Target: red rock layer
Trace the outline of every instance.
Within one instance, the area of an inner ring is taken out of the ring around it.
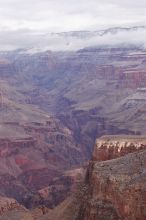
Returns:
[[[146,183],[145,185],[146,177],[146,138],[136,137],[107,137],[97,140],[95,147],[94,156],[94,162],[93,159],[90,163],[86,178],[85,191],[84,195],[81,200],[81,206],[79,214],[77,220],[133,220],[146,220],[146,214],[145,210],[146,204]],[[117,155],[117,151],[113,151],[114,146],[117,150],[117,141],[118,145],[122,146],[124,151],[124,146],[126,149],[122,155],[120,149]],[[112,150],[112,154],[109,154],[110,144],[111,144]],[[143,145],[142,149],[137,146],[141,146],[142,143]],[[131,152],[131,143],[133,147]],[[102,146],[104,142],[104,150]],[[125,146],[125,142],[127,145]],[[100,147],[99,142],[101,145]]]

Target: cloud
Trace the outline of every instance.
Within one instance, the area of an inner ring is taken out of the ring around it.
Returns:
[[[146,22],[146,17],[145,13],[146,7],[146,1],[144,0],[135,1],[129,0],[124,0],[120,1],[114,0],[76,0],[21,0],[1,0],[0,15],[0,28],[14,29],[27,28],[35,29],[40,30],[57,31],[66,30],[76,30],[89,28],[90,26],[107,25],[114,25],[125,23]]]
[[[87,47],[93,47],[104,45],[114,46],[118,45],[133,44],[146,46],[146,27],[141,27],[137,28],[118,28],[112,29],[114,28],[99,31],[79,32],[75,32],[49,33],[44,35],[38,31],[34,31],[27,29],[20,30],[14,31],[8,31],[8,30],[0,32],[0,50],[8,50],[23,49],[27,49],[27,52],[31,53],[40,52],[48,50],[58,51],[61,50],[78,50]]]
[[[36,35],[45,33],[50,32],[57,32],[77,30],[94,30],[99,29],[105,27],[130,25],[141,24],[146,24],[146,1],[144,0],[135,1],[131,0],[121,0],[123,1],[114,0],[59,0],[0,0],[0,39],[0,44],[6,46],[11,44],[12,46],[17,45],[22,46],[25,44],[30,44],[32,38],[36,42]],[[29,40],[26,38],[30,38]]]

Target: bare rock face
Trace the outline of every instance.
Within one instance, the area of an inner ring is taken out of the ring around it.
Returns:
[[[8,211],[20,208],[21,207],[16,201],[16,200],[9,198],[4,197],[0,197],[0,215],[1,215]]]
[[[58,196],[62,196],[62,200],[60,197],[60,203],[58,204],[51,210],[46,214],[42,216],[39,220],[76,220],[80,206],[80,202],[79,197],[80,193],[77,192],[77,190],[82,184],[84,180],[86,172],[86,168],[77,168],[79,169],[75,169],[65,172],[64,174],[60,179],[56,179],[56,181],[52,182],[51,186],[39,192],[43,197],[51,200],[53,196],[57,198]]]
[[[45,205],[51,207],[57,204],[64,199],[68,190],[68,183],[72,184],[71,178],[66,177],[62,178],[64,172],[79,165],[85,160],[84,155],[81,154],[81,150],[75,143],[71,130],[66,127],[58,120],[52,117],[46,117],[46,121],[40,122],[28,122],[26,121],[1,123],[0,128],[0,194],[4,196],[15,198],[20,203],[24,205],[28,208],[33,208],[41,205]],[[38,191],[48,187],[52,190],[52,197],[46,200],[42,199]],[[59,181],[62,181],[62,189],[55,189],[56,181],[53,180],[57,177],[59,186]]]
[[[25,208],[21,205],[15,200],[11,198],[1,197],[0,198],[0,220],[11,220],[9,219],[14,220],[33,220],[33,218],[27,209]]]
[[[124,135],[120,137],[118,136],[104,136],[96,140],[96,143],[94,149],[93,156],[93,160],[98,161],[104,161],[114,159],[119,157],[124,156],[130,153],[136,152],[146,148],[146,137],[145,137],[131,136],[125,137]]]
[[[2,216],[1,215],[0,220],[34,220],[34,219],[30,213],[28,212],[30,211],[26,211],[19,209],[17,210],[13,210],[6,213]]]
[[[62,176],[55,178],[48,184],[48,186],[39,190],[33,195],[28,196],[26,199],[25,204],[32,210],[33,210],[34,215],[44,215],[49,212],[50,214],[50,210],[56,210],[56,207],[60,206],[66,199],[66,198],[70,198],[76,191],[78,184],[84,180],[86,169],[84,168],[77,168],[79,169],[74,169],[66,172],[62,174]]]
[[[76,220],[77,214],[79,210],[79,206],[78,202],[75,198],[71,196],[72,197],[69,197],[65,200],[59,205],[52,210],[47,214],[39,218],[39,220]]]
[[[82,203],[77,220],[108,220],[106,219],[115,220],[142,220],[146,219],[146,214],[145,210],[146,202],[146,183],[145,185],[146,177],[146,138],[142,137],[122,137],[124,136],[116,137],[104,137],[96,141],[94,153],[94,160],[91,161],[87,172],[85,188],[86,192],[82,198]],[[119,150],[119,154],[116,152],[123,146],[124,154]],[[111,155],[109,152],[110,146],[112,150]],[[102,146],[104,143],[104,151]],[[116,151],[113,151],[115,146]],[[131,151],[131,145],[133,146]],[[143,146],[141,149],[141,145]]]

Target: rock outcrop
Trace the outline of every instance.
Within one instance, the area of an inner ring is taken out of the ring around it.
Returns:
[[[129,137],[131,136],[125,137],[124,135],[122,136],[104,136],[96,140],[96,143],[94,149],[93,156],[93,160],[98,161],[102,161],[111,160],[119,157],[124,156],[130,153],[137,152],[142,151],[140,150],[146,149],[146,137],[133,136]]]
[[[85,184],[86,193],[84,195],[81,200],[81,205],[79,213],[77,220],[105,220],[109,219],[114,220],[144,220],[146,217],[145,207],[146,205],[146,183],[145,185],[146,177],[146,137],[127,137],[121,136],[117,137],[113,136],[104,137],[96,141],[93,160],[90,163],[87,173]]]
[[[11,199],[13,198],[0,197],[0,220],[11,220],[9,219],[14,220],[33,220],[33,218],[30,212],[16,201],[17,200]]]
[[[13,198],[0,197],[0,216],[9,211],[17,209],[21,207],[22,208],[22,206],[19,206],[21,205],[17,203],[16,200],[12,199]]]

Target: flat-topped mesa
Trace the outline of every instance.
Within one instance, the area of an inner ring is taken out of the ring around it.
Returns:
[[[127,136],[123,135],[119,136],[120,135],[114,136],[110,135],[112,136],[104,136],[96,140],[96,143],[94,149],[93,156],[93,160],[96,161],[104,161],[114,159],[125,155],[131,153],[145,149],[146,149],[146,136]]]

